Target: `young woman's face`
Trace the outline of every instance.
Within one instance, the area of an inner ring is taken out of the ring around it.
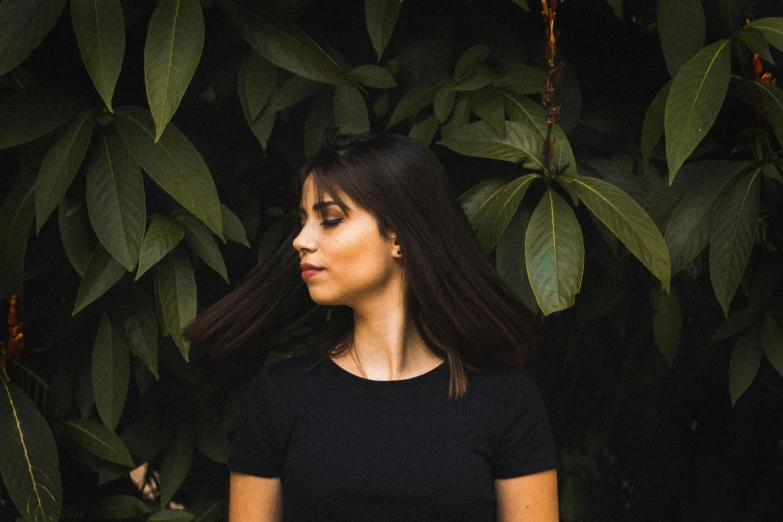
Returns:
[[[380,233],[375,217],[342,193],[339,197],[348,208],[344,211],[327,194],[319,201],[312,178],[308,175],[303,186],[301,206],[299,210],[302,228],[292,245],[299,252],[303,275],[311,297],[316,303],[324,305],[346,305],[354,308],[363,301],[394,291],[401,291],[401,268],[396,260],[399,256],[394,234],[384,238]],[[307,264],[315,266],[317,270],[308,270]]]

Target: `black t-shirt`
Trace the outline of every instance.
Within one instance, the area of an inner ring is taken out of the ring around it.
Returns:
[[[281,478],[285,521],[316,520],[320,521],[443,520],[495,521],[496,502],[493,479],[520,476],[558,467],[558,460],[542,399],[534,382],[521,366],[481,372],[468,371],[468,395],[458,399],[448,398],[448,371],[446,363],[420,376],[397,381],[374,381],[355,376],[327,358],[309,372],[304,369],[316,359],[307,353],[268,365],[250,383],[235,432],[228,464],[230,470],[258,476]]]

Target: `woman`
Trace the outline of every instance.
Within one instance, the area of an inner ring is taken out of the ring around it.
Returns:
[[[329,311],[321,326],[299,343],[299,354],[268,366],[251,382],[235,432],[230,459],[230,522],[281,520],[558,520],[556,455],[539,390],[519,364],[532,338],[529,316],[480,249],[443,168],[430,150],[405,136],[366,134],[350,138],[338,138],[302,167],[297,179],[301,227],[284,247],[227,297],[204,312],[187,330],[195,348],[221,345],[223,353],[259,342],[265,335],[286,336],[325,309]],[[310,311],[300,315],[303,298]]]

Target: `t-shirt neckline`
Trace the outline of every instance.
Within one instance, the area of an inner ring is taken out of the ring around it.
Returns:
[[[326,361],[327,366],[331,368],[334,375],[343,380],[365,387],[379,389],[395,389],[421,385],[432,382],[445,372],[447,367],[447,361],[444,361],[432,369],[422,374],[410,378],[394,380],[375,380],[362,377],[354,374],[343,368],[335,362],[332,358],[327,356]]]

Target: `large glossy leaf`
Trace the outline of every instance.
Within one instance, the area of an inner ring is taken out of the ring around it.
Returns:
[[[760,167],[735,184],[723,199],[715,217],[710,236],[710,254],[709,259],[710,277],[714,291],[725,315],[728,315],[729,306],[742,278],[755,241],[760,208]]]
[[[663,86],[647,109],[643,123],[641,139],[641,148],[643,163],[646,168],[649,163],[650,158],[655,147],[664,133],[665,109],[668,96],[671,86],[671,80]]]
[[[664,238],[669,250],[673,275],[686,267],[708,244],[712,219],[717,211],[717,204],[725,194],[728,188],[736,177],[749,168],[750,163],[726,161],[710,161],[703,162],[708,173],[704,180],[687,192],[673,212],[665,231]]]
[[[35,191],[35,206],[37,229],[38,234],[44,223],[62,199],[81,165],[89,145],[95,123],[94,113],[91,108],[78,113],[58,136],[46,154],[41,165]]]
[[[738,338],[732,353],[729,368],[729,388],[732,405],[734,405],[743,393],[749,388],[756,376],[760,366],[762,350],[760,345],[759,332],[755,329],[751,329]]]
[[[334,118],[336,126],[339,128],[341,134],[358,134],[366,132],[370,130],[369,117],[366,104],[361,93],[357,88],[350,86],[338,85],[335,90],[334,99]]]
[[[176,111],[199,63],[204,41],[204,22],[200,2],[196,0],[161,0],[155,9],[149,23],[144,53],[144,72],[148,103],[155,123],[155,142],[158,142],[172,116]]]
[[[79,101],[59,90],[51,90],[44,87],[34,86],[9,95],[0,105],[0,149],[7,148],[27,143],[47,134],[68,121],[81,107]],[[3,7],[8,2],[3,2]]]
[[[644,265],[660,280],[664,287],[668,292],[670,283],[671,267],[668,251],[664,240],[655,224],[642,207],[629,196],[613,185],[602,180],[583,176],[561,176],[562,180],[572,186],[580,199],[602,223],[607,226]]]
[[[129,385],[130,369],[129,349],[112,327],[107,317],[103,315],[99,325],[93,347],[92,358],[92,379],[95,402],[99,415],[105,426],[114,431],[120,419],[124,407]]]
[[[140,499],[131,495],[117,494],[106,498],[97,506],[97,514],[103,519],[108,519],[112,520],[121,519],[136,519],[151,512],[150,508]]]
[[[179,244],[184,237],[185,233],[184,226],[179,222],[161,214],[155,214],[152,219],[141,246],[138,270],[135,279],[138,281],[143,274],[162,259]]]
[[[12,293],[22,294],[22,290],[24,259],[28,240],[34,217],[34,198],[36,178],[32,176],[21,181],[7,196],[0,208],[0,286],[7,297]]]
[[[189,361],[189,343],[182,335],[183,329],[195,318],[197,310],[197,290],[195,277],[187,253],[181,248],[176,248],[173,253],[165,257],[156,267],[155,275],[156,283],[164,319],[169,332],[185,360]]]
[[[478,121],[454,130],[437,143],[463,155],[507,161],[517,163],[521,162],[526,167],[538,170],[543,170],[543,163],[542,150],[543,142],[539,134],[528,126],[512,121],[505,122],[505,134],[501,136],[493,129],[483,121]]]
[[[208,229],[199,221],[192,216],[184,213],[179,213],[174,217],[185,225],[185,237],[187,242],[193,251],[200,258],[211,268],[214,270],[228,283],[229,281],[224,260],[216,242],[212,237]]]
[[[109,127],[103,130],[97,143],[97,153],[87,172],[87,181],[86,194],[89,219],[101,243],[129,272],[137,266],[146,220],[146,212],[144,182],[138,165],[128,152],[114,129]]]
[[[480,207],[472,221],[473,227],[476,231],[478,240],[485,252],[489,252],[494,248],[517,209],[531,183],[542,176],[538,174],[527,174],[516,179],[503,186],[500,190],[491,195],[490,199]]]
[[[408,135],[412,138],[415,139],[424,145],[428,147],[434,138],[437,132],[439,124],[434,115],[429,115],[429,116],[419,121],[412,125]]]
[[[437,92],[433,103],[434,115],[438,122],[442,123],[447,120],[454,105],[456,96],[456,92],[447,86],[443,87]]]
[[[92,419],[73,418],[63,422],[74,441],[82,448],[93,455],[109,462],[129,467],[134,467],[134,463],[124,444],[116,434],[104,425]]]
[[[224,228],[224,233],[227,240],[237,242],[249,248],[250,246],[244,226],[238,217],[227,207],[221,204]]]
[[[397,85],[391,73],[385,68],[374,65],[363,65],[351,69],[348,73],[349,76],[358,82],[366,86],[381,89],[386,89],[398,86]]]
[[[222,225],[222,214],[216,188],[209,170],[201,156],[185,135],[173,125],[168,125],[166,130],[157,143],[153,143],[154,127],[150,112],[136,107],[119,107],[115,110],[119,117],[114,122],[127,149],[138,163],[151,178],[173,198],[202,221],[219,237],[223,238]]]
[[[706,34],[706,28],[705,17],[700,0],[658,0],[657,9],[657,20],[658,30],[666,62],[670,75],[674,77],[685,62],[703,48]]]
[[[498,132],[498,134],[503,135],[505,130],[505,112],[503,98],[497,90],[491,88],[487,88],[469,94],[468,101],[471,109],[478,117],[489,125]]]
[[[0,464],[0,476],[8,494],[25,521],[46,522],[56,522],[59,518],[62,505],[62,487],[60,477],[57,449],[53,435],[46,421],[32,400],[13,383],[0,376]]]
[[[682,331],[682,315],[679,296],[675,289],[668,293],[655,286],[650,289],[650,302],[653,308],[653,314],[652,321],[654,337],[656,345],[666,361],[671,367],[677,354]]]
[[[499,274],[530,311],[537,314],[540,310],[528,277],[525,260],[525,236],[531,213],[527,208],[521,208],[515,213],[497,244],[495,254],[497,270]]]
[[[446,82],[445,80],[433,79],[423,81],[406,92],[400,100],[392,114],[387,125],[387,129],[415,114],[429,104],[433,103],[437,92]]]
[[[763,352],[770,363],[781,376],[783,376],[783,331],[776,323],[771,315],[767,315],[763,321],[760,335]]]
[[[226,0],[219,5],[237,29],[240,35],[262,56],[279,67],[313,80],[325,83],[354,85],[354,81],[340,68],[338,64],[317,45],[304,31],[288,18],[272,14],[272,10],[265,10],[263,16],[249,11],[230,1]]]
[[[714,333],[709,344],[715,343],[734,336],[752,326],[756,325],[763,315],[763,311],[755,307],[751,306],[744,309],[732,312]]]
[[[671,183],[680,167],[706,135],[712,126],[724,101],[731,75],[730,58],[730,39],[725,39],[714,43],[700,51],[683,65],[673,80],[666,103],[665,114],[665,131],[667,160],[669,168],[669,179]]]
[[[745,26],[741,30],[734,33],[733,37],[744,44],[749,49],[753,52],[759,55],[759,57],[768,62],[774,64],[774,60],[770,52],[769,45],[766,40],[764,35],[761,31]]]
[[[4,75],[19,65],[39,44],[50,31],[55,24],[66,4],[66,0],[4,0],[0,5],[0,75]]]
[[[525,259],[529,280],[539,306],[545,315],[568,308],[573,305],[575,297],[581,287],[584,264],[584,247],[581,229],[572,209],[562,197],[552,190],[548,189],[531,216],[525,237]]]
[[[509,67],[507,71],[492,82],[495,87],[500,87],[518,94],[538,94],[542,92],[546,78],[546,72],[536,68],[520,64],[516,64]]]
[[[185,425],[181,425],[177,436],[171,443],[164,454],[160,470],[160,500],[161,506],[166,506],[184,481],[191,467],[195,443],[194,435],[190,427]]]
[[[275,90],[277,84],[278,68],[273,64],[254,51],[250,51],[241,65],[237,83],[238,95],[247,119],[251,121],[257,118]]]
[[[747,28],[753,29],[761,32],[768,43],[779,50],[783,51],[783,18],[779,17],[770,17],[756,20],[747,25]]]
[[[99,243],[91,255],[90,260],[85,273],[81,280],[72,316],[80,311],[86,306],[94,301],[102,295],[119,281],[126,272],[126,269]]]
[[[366,25],[372,44],[377,56],[378,61],[380,61],[387,44],[392,34],[397,21],[402,2],[399,0],[365,0],[365,13]]]
[[[58,222],[61,240],[67,256],[71,264],[80,276],[84,276],[88,266],[91,253],[89,242],[88,232],[89,226],[87,222],[86,209],[83,204],[74,209],[69,209],[69,202],[67,197],[60,202],[58,210]]]
[[[120,0],[71,0],[71,17],[81,55],[91,79],[110,112],[112,111],[112,98],[122,66],[125,49],[125,27],[122,6]]]
[[[778,139],[779,143],[783,143],[783,89],[777,87],[766,83],[754,82],[753,85],[761,92],[764,102],[764,106],[768,112],[769,120]]]
[[[496,178],[483,181],[472,187],[460,196],[461,205],[467,217],[474,229],[478,226],[475,218],[479,212],[492,198],[496,194],[504,188],[506,184],[503,180]]]

